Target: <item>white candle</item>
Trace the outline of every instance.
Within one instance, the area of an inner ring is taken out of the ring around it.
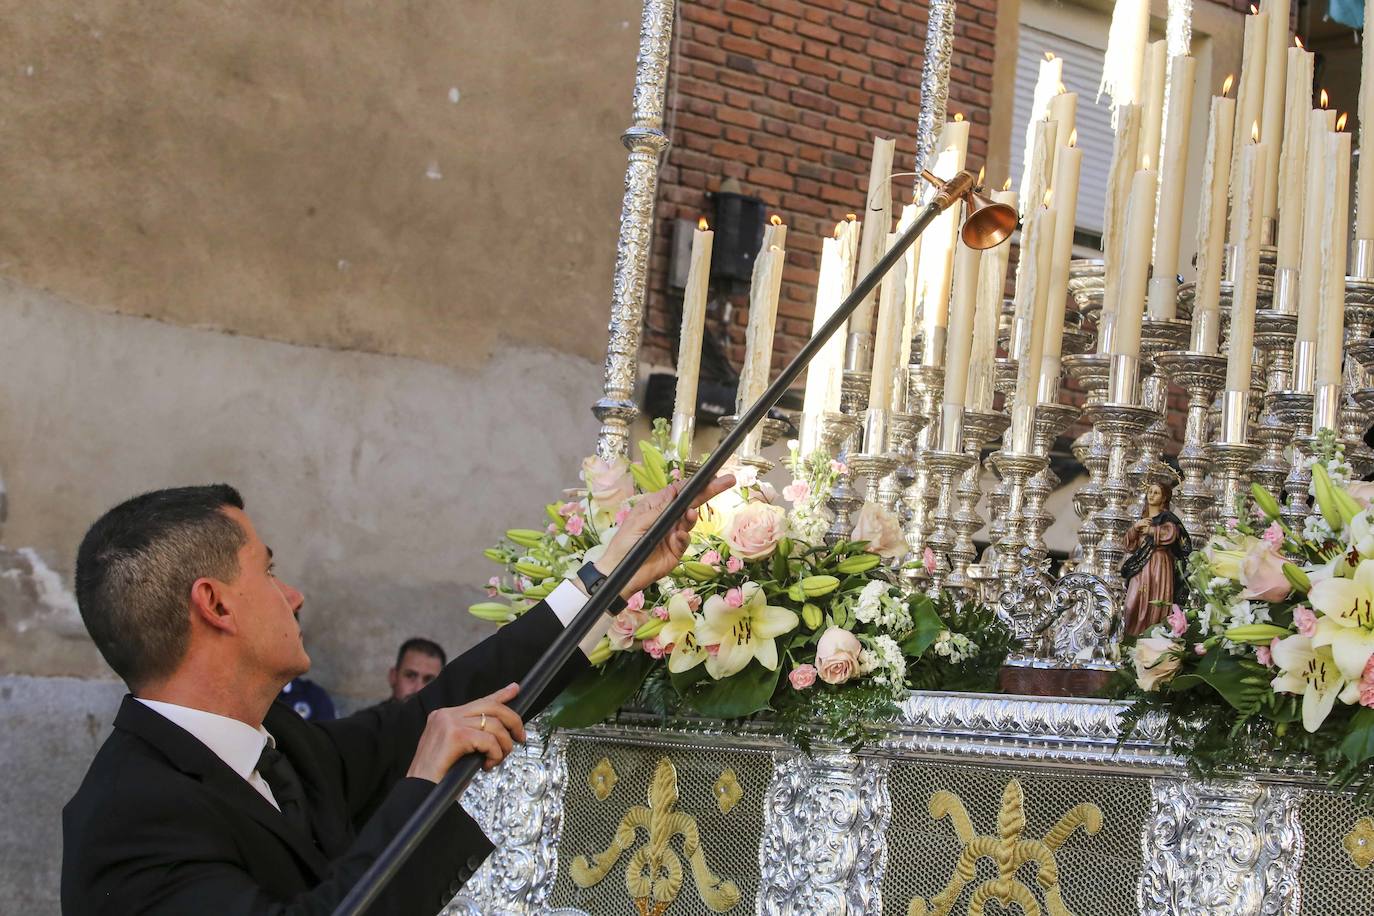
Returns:
[[[1138,165],[1139,169],[1157,169],[1159,165],[1167,73],[1167,45],[1164,39],[1149,44],[1145,71],[1144,108]]]
[[[1229,76],[1223,94],[1212,98],[1206,156],[1203,175],[1203,195],[1199,214],[1197,276],[1190,350],[1216,355],[1219,341],[1219,295],[1223,269],[1228,194],[1233,136],[1235,101],[1224,96],[1231,83]]]
[[[1113,108],[1140,103],[1142,96],[1142,76],[1149,32],[1149,0],[1116,0],[1110,25],[1108,42],[1099,93],[1106,92],[1111,96]]]
[[[1318,392],[1326,385],[1341,385],[1342,371],[1345,282],[1348,251],[1351,135],[1342,131],[1324,136],[1322,150],[1327,162],[1324,172],[1324,197],[1328,204],[1322,222],[1323,274],[1321,288],[1321,311],[1316,342],[1315,385]]]
[[[1233,237],[1237,248],[1237,271],[1234,283],[1227,358],[1226,391],[1236,393],[1249,392],[1254,359],[1253,340],[1257,294],[1263,179],[1269,147],[1261,142],[1242,143],[1241,166],[1236,187],[1239,194],[1237,201],[1239,235]],[[1224,423],[1223,429],[1233,429],[1234,425]]]
[[[941,432],[941,450],[956,451],[961,448],[960,436],[968,386],[969,370],[980,268],[982,263],[982,252],[965,245],[961,240],[957,246],[954,274],[954,301],[951,309],[949,333],[945,361],[945,375]]]
[[[970,359],[969,386],[965,402],[970,409],[982,412],[991,412],[995,390],[995,373],[997,349],[997,334],[1005,291],[1011,243],[1009,239],[983,252],[979,275]],[[994,201],[1016,208],[1017,196],[1015,191],[1005,189],[992,195]]]
[[[770,378],[777,307],[784,268],[786,227],[778,221],[765,227],[763,247],[756,259],[751,281],[750,304],[745,343],[746,353],[737,389],[736,414],[741,416],[766,390]],[[762,427],[750,432],[741,447],[742,454],[757,454],[761,448]]]
[[[1289,43],[1290,0],[1264,0],[1264,8],[1269,17],[1267,33],[1262,112],[1260,117],[1261,139],[1274,153],[1267,161],[1265,177],[1262,218],[1276,219],[1279,182],[1279,151],[1284,135],[1285,102],[1287,94],[1287,66],[1290,58],[1286,51]]]
[[[1277,208],[1278,227],[1277,244],[1277,268],[1297,270],[1300,266],[1303,216],[1302,205],[1307,163],[1308,113],[1310,109],[1313,77],[1313,55],[1299,47],[1287,48],[1287,78],[1282,153],[1280,157]]]
[[[918,281],[918,309],[921,315],[922,347],[921,362],[926,365],[936,365],[943,357],[955,244],[961,227],[958,208],[951,207],[940,215],[928,230],[922,247]],[[969,136],[969,123],[957,114],[955,120],[945,123],[937,148],[939,152],[933,171],[940,179],[948,179],[964,168]]]
[[[827,341],[808,367],[803,406],[803,417],[818,417],[827,412],[839,411],[846,328],[842,326],[840,330]],[[841,294],[843,263],[841,234],[848,223],[842,222],[836,226],[835,235],[823,240],[815,309],[812,326],[812,336],[829,320],[845,297]]]
[[[1056,403],[1061,367],[1062,341],[1067,293],[1067,287],[1072,251],[1082,151],[1072,144],[1060,148],[1056,155],[1056,183],[1053,193],[1056,221],[1046,284],[1047,300],[1041,362],[1037,387],[1037,400],[1042,403]]]
[[[695,415],[713,239],[713,234],[703,218],[694,234],[688,276],[683,299],[677,366],[677,378],[673,419],[675,434],[679,436],[691,427]],[[675,440],[674,445],[684,445]]]
[[[1374,239],[1374,33],[1370,30],[1374,21],[1374,0],[1365,0],[1364,30],[1362,34],[1362,59],[1358,109],[1361,154],[1358,165],[1356,197],[1357,210],[1355,235],[1357,239]]]
[[[1027,337],[1033,325],[1032,317],[1035,304],[1033,279],[1038,253],[1042,246],[1047,249],[1052,246],[1052,237],[1043,237],[1039,235],[1044,221],[1028,219],[1023,221],[1013,298],[1014,312],[1009,351],[1013,358],[1028,346]],[[1023,210],[1031,214],[1038,214],[1046,202],[1057,136],[1057,122],[1042,121],[1035,124],[1036,134],[1031,159],[1027,160],[1025,172],[1028,177],[1027,185],[1036,196],[1037,206],[1027,210],[1022,200]]]
[[[891,228],[891,170],[895,147],[895,140],[875,136],[865,208],[862,217],[862,225],[858,259],[858,277],[864,277],[884,254],[887,236]],[[875,292],[869,294],[851,315],[848,325],[850,333],[869,334],[873,331]]]
[[[1056,136],[1056,147],[1061,148],[1070,145],[1070,141],[1076,132],[1077,93],[1062,92],[1051,99],[1048,118],[1057,123]],[[1058,194],[1059,180],[1057,167],[1058,161],[1056,156],[1051,163],[1051,173],[1049,186]]]
[[[1017,377],[1013,403],[1011,435],[1012,452],[1022,454],[1031,451],[1033,423],[1046,321],[1047,304],[1049,300],[1048,278],[1050,271],[1057,212],[1054,207],[1042,207],[1033,212],[1028,222],[1034,225],[1034,235],[1041,241],[1033,248],[1022,248],[1022,265],[1018,267],[1018,280],[1024,275],[1030,301],[1028,333],[1022,335],[1020,348],[1013,353],[1017,361]]]
[[[1034,156],[1036,137],[1036,125],[1048,117],[1052,99],[1061,92],[1063,62],[1051,52],[1046,51],[1044,60],[1040,60],[1038,77],[1034,89],[1029,121],[1027,125],[1023,163],[1030,163]],[[1024,164],[1020,186],[1020,198],[1023,208],[1023,216],[1026,211],[1039,206],[1040,196],[1030,199],[1035,192],[1031,185],[1031,168]]]
[[[1153,227],[1158,175],[1154,170],[1143,169],[1137,171],[1133,177],[1127,211],[1126,246],[1118,286],[1119,291],[1115,327],[1110,353],[1138,358],[1140,353],[1141,327],[1145,302],[1150,248],[1149,241]]]
[[[918,270],[922,245],[922,236],[918,236],[903,256],[903,306],[904,320],[901,344],[899,350],[899,365],[896,384],[893,394],[894,411],[898,409],[898,401],[904,399],[907,386],[904,368],[913,362],[913,343],[919,318],[917,312]],[[904,208],[896,230],[899,235],[909,229],[923,208],[915,204],[906,204]],[[904,403],[899,410],[906,412]]]
[[[905,285],[904,278],[905,264],[899,260],[882,284],[878,311],[868,405],[870,409],[893,409],[892,399],[896,371],[901,363],[899,353],[905,317]],[[890,232],[884,244],[889,248],[897,241],[898,235]]]
[[[1314,360],[1319,318],[1322,309],[1321,280],[1326,265],[1322,244],[1323,224],[1329,203],[1324,195],[1326,160],[1323,154],[1327,138],[1334,126],[1335,112],[1322,109],[1312,109],[1306,119],[1308,134],[1307,144],[1309,152],[1304,185],[1305,194],[1302,227],[1296,336],[1294,346],[1295,364],[1294,389],[1303,392],[1312,392],[1314,382]]]
[[[1180,240],[1182,224],[1196,62],[1192,57],[1180,56],[1171,61],[1169,87],[1168,122],[1163,143],[1163,158],[1159,166],[1160,182],[1154,244],[1154,271],[1149,286],[1149,315],[1154,320],[1172,320],[1176,316]]]
[[[1125,245],[1125,218],[1133,177],[1137,169],[1141,123],[1144,109],[1138,104],[1124,104],[1116,110],[1117,122],[1113,155],[1109,174],[1104,216],[1103,252],[1104,256],[1104,300],[1098,323],[1099,327],[1097,351],[1100,355],[1108,353],[1115,320],[1117,293],[1117,283]]]
[[[1238,94],[1237,117],[1233,135],[1239,141],[1249,138],[1252,127],[1262,116],[1264,85],[1264,70],[1266,62],[1268,15],[1264,11],[1246,17],[1245,22],[1242,65]],[[1239,158],[1246,143],[1237,142],[1233,151],[1230,237],[1234,240],[1239,233],[1237,219],[1239,208],[1237,181],[1240,177]]]

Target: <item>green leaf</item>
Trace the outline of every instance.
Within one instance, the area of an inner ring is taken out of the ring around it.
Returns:
[[[785,583],[790,581],[790,577],[789,568],[786,556],[780,551],[776,551],[772,556],[771,565],[773,578],[780,583]]]
[[[776,690],[782,667],[781,663],[776,670],[769,671],[755,660],[734,676],[721,680],[711,680],[698,687],[688,699],[690,705],[706,717],[728,719],[743,717],[769,708],[771,697]]]
[[[1224,652],[1215,651],[1203,656],[1194,672],[1176,677],[1168,684],[1172,693],[1191,689],[1201,684],[1209,686],[1237,710],[1248,715],[1258,711],[1260,701],[1268,689],[1267,685],[1258,686],[1242,682],[1253,674],[1236,658]]]
[[[913,631],[899,644],[902,651],[909,657],[920,658],[946,627],[944,622],[936,611],[931,601],[923,595],[912,603]]]
[[[635,695],[655,661],[646,652],[620,652],[603,669],[594,669],[585,673],[564,690],[551,705],[552,722],[555,727],[580,728],[598,724],[611,716]]]
[[[693,687],[708,676],[703,662],[683,672],[675,673],[669,673],[669,679],[678,694],[685,697]]]
[[[1374,756],[1374,708],[1361,708],[1352,718],[1349,732],[1341,745],[1341,752],[1352,765],[1357,765]]]

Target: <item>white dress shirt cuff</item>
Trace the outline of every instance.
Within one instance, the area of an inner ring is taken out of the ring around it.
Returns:
[[[573,581],[565,580],[556,587],[544,600],[565,628],[590,599]],[[602,619],[596,622],[587,635],[578,645],[588,658],[609,629],[612,619],[609,615],[602,615]]]

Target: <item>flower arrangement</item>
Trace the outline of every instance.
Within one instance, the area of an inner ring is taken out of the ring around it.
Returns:
[[[985,606],[961,606],[945,595],[911,594],[893,582],[887,562],[907,551],[897,518],[879,505],[866,505],[859,511],[851,539],[828,545],[823,540],[832,521],[823,500],[844,468],[820,453],[802,458],[794,447],[789,466],[795,477],[779,496],[748,467],[732,469],[738,483],[701,508],[686,556],[671,574],[632,596],[590,658],[595,668],[564,692],[551,711],[556,725],[579,726],[600,722],[638,695],[642,704],[666,714],[689,709],[707,717],[731,719],[773,709],[800,740],[817,719],[830,735],[854,741],[911,686],[991,690],[1010,645],[1010,632]],[[601,551],[635,499],[681,477],[684,467],[660,422],[637,464],[589,458],[582,465],[583,489],[548,507],[545,529],[513,529],[486,554],[506,571],[488,581],[488,601],[470,608],[476,616],[499,623],[513,620]]]
[[[1298,531],[1283,522],[1275,498],[1258,485],[1251,486],[1250,514],[1237,525],[1217,532],[1188,561],[1189,607],[1173,606],[1166,620],[1137,641],[1131,653],[1137,701],[1129,717],[1132,722],[1150,708],[1161,708],[1169,715],[1173,747],[1205,772],[1218,766],[1260,763],[1269,755],[1304,754],[1343,784],[1366,775],[1374,752],[1374,512],[1369,507],[1374,485],[1355,481],[1333,433],[1323,430],[1310,463],[1315,510]]]

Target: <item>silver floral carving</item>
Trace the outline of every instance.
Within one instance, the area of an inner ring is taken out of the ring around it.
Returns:
[[[922,105],[918,115],[916,135],[916,169],[931,167],[935,147],[947,113],[949,80],[953,49],[953,34],[955,15],[955,0],[929,0],[926,41],[921,77],[921,95]],[[918,177],[916,182],[924,200],[929,190]]]
[[[774,777],[766,796],[764,830],[759,850],[760,882],[758,913],[784,916],[825,913],[877,916],[881,911],[881,888],[886,862],[886,833],[891,814],[887,785],[887,761],[838,754],[809,757],[793,753],[777,753],[774,758]]]
[[[557,844],[563,818],[563,796],[566,779],[565,739],[558,735],[545,743],[532,728],[528,732],[528,742],[509,757],[500,768],[477,775],[460,800],[465,808],[492,841],[500,844],[444,912],[446,916],[527,916],[543,914],[557,873]]]
[[[1119,658],[1119,641],[1122,622],[1116,611],[1112,593],[1105,582],[1097,576],[1084,573],[1071,573],[1061,578],[1050,592],[1050,615],[1052,620],[1047,635],[1051,657],[1068,666],[1114,667]]]
[[[639,412],[634,397],[660,160],[670,141],[662,128],[675,6],[672,0],[644,0],[635,80],[633,124],[621,137],[629,152],[621,214],[602,398],[595,403],[593,411],[602,424],[597,443],[597,455],[609,459],[627,455],[630,426]]]
[[[1159,779],[1153,783],[1154,813],[1142,837],[1145,865],[1137,895],[1141,914],[1252,914],[1258,916],[1296,916],[1299,910],[1299,873],[1304,845],[1298,819],[1302,790],[1290,786],[1264,785],[1248,780],[1197,783],[1174,779]]]

